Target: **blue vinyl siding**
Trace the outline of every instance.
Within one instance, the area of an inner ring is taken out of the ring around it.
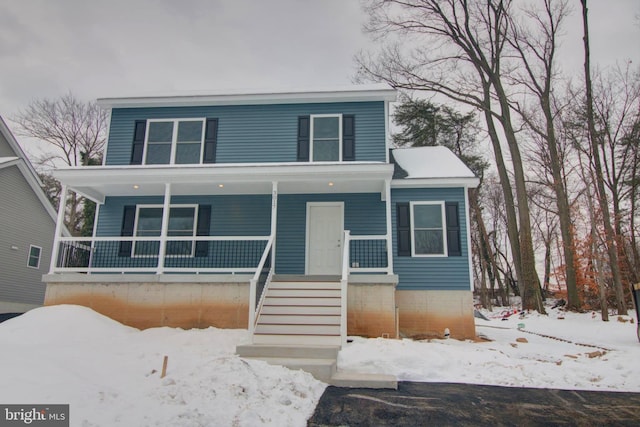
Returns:
[[[280,274],[305,274],[306,206],[307,202],[344,202],[344,227],[354,235],[384,235],[386,231],[385,203],[381,201],[380,193],[367,193],[365,194],[323,194],[301,195],[280,195],[278,205],[277,237],[276,250],[276,272]]]
[[[251,236],[262,237],[270,235],[271,195],[265,195],[233,196],[172,196],[171,204],[198,204],[211,205],[210,236]],[[240,242],[218,241],[207,243],[208,251],[202,256],[183,258],[166,258],[164,267],[191,268],[215,267],[220,268],[256,268],[267,241],[244,241]],[[100,208],[96,232],[97,236],[120,236],[125,205],[162,204],[162,197],[148,197],[109,197]],[[118,255],[119,243],[97,242],[93,258],[94,267],[156,267],[157,257],[141,258]],[[147,243],[148,247],[157,254],[157,243]]]
[[[171,202],[173,204],[203,204],[212,206],[210,229],[210,235],[217,236],[266,236],[270,235],[271,195],[230,195],[228,196],[173,196]],[[125,205],[156,204],[163,204],[163,197],[144,196],[142,197],[108,197],[104,205],[100,206],[98,222],[96,232],[96,236],[120,236],[122,225],[122,219]]]
[[[386,157],[384,119],[384,102],[374,102],[259,105],[233,106],[142,108],[121,108],[112,110],[109,139],[106,156],[106,165],[128,165],[130,161],[135,120],[166,118],[219,118],[219,123],[216,156],[216,163],[234,163],[295,162],[297,158],[297,135],[298,117],[302,115],[339,113],[355,115],[356,131],[356,161],[385,161]]]
[[[435,189],[392,189],[391,195],[392,203],[392,215],[394,272],[399,276],[398,290],[470,290],[469,266],[468,261],[467,229],[466,225],[464,188],[437,188]],[[460,220],[460,228],[462,256],[438,257],[397,257],[396,207],[396,203],[409,202],[412,201],[443,201],[458,202],[458,212]]]

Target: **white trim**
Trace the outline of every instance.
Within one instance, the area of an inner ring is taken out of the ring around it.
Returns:
[[[112,111],[111,109],[108,109],[107,113],[106,122],[107,124],[106,128],[105,143],[103,147],[102,163],[101,166],[105,166],[106,165],[106,161],[108,150],[108,144],[110,136],[111,121]],[[134,133],[135,131],[135,123],[134,125]]]
[[[202,122],[199,159],[198,163],[187,163],[190,164],[203,164],[203,158],[204,146],[206,127],[206,118],[193,117],[195,118],[188,117],[190,118],[177,118],[155,119],[146,119],[145,136],[142,158],[142,165],[147,165],[147,157],[149,141],[149,132],[151,123],[165,123],[170,122],[173,124],[172,129],[172,138],[170,142],[154,142],[151,144],[170,144],[170,156],[168,165],[174,165],[181,166],[186,165],[175,163],[176,157],[177,147],[179,143],[177,139],[178,137],[179,122]],[[151,164],[154,166],[158,164]]]
[[[448,178],[419,178],[413,179],[409,178],[405,179],[393,179],[391,183],[392,188],[421,188],[444,187],[457,187],[476,188],[479,184],[479,178],[473,177],[450,177]]]
[[[385,203],[386,224],[387,258],[387,274],[393,274],[393,234],[392,227],[391,188],[390,186],[391,180],[385,180],[385,194],[386,198]]]
[[[469,188],[466,188],[464,193],[465,195],[465,219],[466,231],[467,249],[467,253],[469,273],[470,290],[474,292],[473,275],[473,269],[471,251],[471,240],[470,217],[469,194]]]
[[[416,257],[443,258],[448,256],[447,227],[446,220],[445,201],[410,201],[410,219],[411,241],[411,256]],[[443,247],[443,254],[417,254],[415,250],[415,241],[414,210],[414,206],[420,206],[423,205],[440,205],[441,209],[442,221]]]
[[[66,202],[68,193],[68,189],[67,184],[61,183],[61,190],[59,198],[59,203],[56,221],[55,224],[54,234],[53,245],[50,262],[50,272],[53,272],[56,267],[57,260],[59,251],[60,240],[61,236],[61,230],[67,228],[64,225],[64,219],[66,207]]]
[[[30,245],[27,260],[27,266],[28,268],[39,269],[40,267],[40,263],[42,256],[42,247],[35,245]],[[30,265],[31,257],[31,250],[36,247],[39,251],[37,259],[37,264],[35,267]]]
[[[338,150],[338,160],[333,160],[328,162],[343,162],[343,115],[340,113],[336,113],[334,114],[314,114],[310,115],[309,145],[309,161],[314,163],[323,162],[327,161],[316,161],[313,159],[314,149],[314,123],[316,118],[338,118],[338,141],[339,145]]]
[[[397,97],[397,91],[386,84],[374,84],[372,85],[354,85],[330,88],[288,89],[277,91],[249,90],[228,90],[224,92],[204,94],[200,93],[178,93],[161,96],[150,96],[99,98],[96,103],[103,108],[129,108],[133,107],[172,106],[251,105],[278,104],[285,103],[289,104],[308,103],[387,101],[395,101]]]
[[[309,262],[310,260],[310,219],[311,211],[310,207],[318,206],[322,206],[329,207],[329,206],[338,207],[341,209],[341,220],[340,247],[343,248],[344,242],[343,243],[344,221],[344,201],[333,201],[331,202],[306,202],[306,221],[305,244],[305,274],[309,274],[310,266]]]
[[[389,130],[389,118],[390,120],[389,111],[390,113],[389,106],[389,101],[385,99],[384,104],[384,126],[385,148],[385,162],[388,163],[390,162],[390,156],[391,140]]]

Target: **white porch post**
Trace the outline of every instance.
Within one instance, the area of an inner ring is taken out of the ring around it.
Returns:
[[[275,237],[277,230],[278,199],[278,182],[273,180],[272,185],[272,199],[271,222],[271,236],[273,236],[271,263],[271,270],[275,272],[275,253],[276,241]]]
[[[53,273],[56,267],[57,260],[59,252],[59,247],[60,239],[62,231],[64,225],[64,221],[66,206],[67,196],[68,192],[68,188],[66,184],[62,184],[60,196],[56,222],[54,234],[54,241],[52,250],[51,254],[50,267],[49,272]]]
[[[171,186],[170,182],[165,184],[165,189],[163,205],[163,211],[159,250],[157,270],[156,274],[163,274],[164,270],[164,264],[166,252],[166,246],[167,242],[166,238],[168,233],[169,217],[170,212],[171,192]]]
[[[385,183],[385,187],[386,213],[386,230],[387,252],[388,263],[387,270],[387,274],[389,275],[393,274],[393,262],[392,231],[391,208],[391,180],[386,178]]]

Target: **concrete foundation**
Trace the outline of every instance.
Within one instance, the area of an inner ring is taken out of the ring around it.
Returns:
[[[416,338],[443,337],[445,328],[449,329],[451,338],[462,339],[475,339],[475,323],[473,315],[473,296],[471,291],[443,291],[411,290],[400,290],[396,292],[396,304],[399,310],[400,333],[404,336]]]
[[[248,328],[249,275],[157,275],[63,274],[59,275],[44,275],[43,280],[47,285],[44,305],[69,304],[83,305],[127,325],[142,329],[163,326],[187,328],[205,328],[211,326],[222,328]],[[444,291],[396,290],[397,276],[350,276],[348,290],[347,335],[395,338],[398,330],[401,336],[417,338],[443,337],[445,328],[449,328],[452,339],[475,339],[475,324],[473,316],[473,298],[471,291]]]
[[[83,305],[127,325],[142,329],[163,326],[188,328],[205,328],[211,326],[222,328],[248,328],[249,279],[240,276],[232,277],[216,277],[213,283],[213,277],[189,275],[116,275],[117,279],[108,275],[51,275],[43,277],[47,287],[44,305],[69,304]]]

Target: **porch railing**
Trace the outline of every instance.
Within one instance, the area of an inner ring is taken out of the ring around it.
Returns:
[[[359,272],[364,273],[390,273],[389,268],[387,244],[387,237],[375,235],[349,235],[345,237],[345,242],[350,244],[344,246],[348,250],[348,254],[347,265],[350,271],[355,273]]]
[[[98,272],[158,272],[231,273],[254,273],[270,240],[270,236],[200,236],[186,238],[182,236],[170,236],[165,238],[164,242],[157,237],[128,237],[60,238],[54,273],[71,272],[89,273]],[[165,245],[164,251],[165,255],[160,263],[161,244]],[[267,258],[265,267],[269,267]]]

